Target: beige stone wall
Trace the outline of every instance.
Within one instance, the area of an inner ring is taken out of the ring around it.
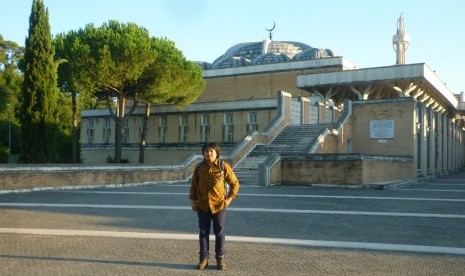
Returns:
[[[281,182],[283,185],[290,184],[304,185],[313,184],[362,184],[362,165],[360,161],[328,161],[294,160],[281,161],[282,165],[281,170],[282,177]]]
[[[193,162],[186,167],[176,167],[168,168],[164,167],[134,166],[103,166],[98,168],[82,166],[78,167],[70,165],[71,166],[49,167],[45,166],[27,167],[24,170],[18,169],[14,171],[0,171],[0,190],[11,190],[58,187],[83,186],[115,185],[152,183],[171,181],[184,181],[191,175],[197,162]]]
[[[363,162],[363,183],[379,183],[395,181],[402,180],[412,180],[416,178],[416,163],[412,161],[413,162],[394,162],[371,160],[367,160]]]
[[[102,148],[103,141],[103,129],[105,122],[105,118],[94,118],[94,144],[98,146],[95,148],[86,148],[80,152],[82,159],[85,164],[105,164],[107,156],[114,156],[114,149],[109,146],[114,144],[114,123],[111,119],[111,128],[112,134],[107,148]],[[162,150],[147,148],[145,157],[146,163],[163,164],[175,164],[182,162],[191,150],[174,149]],[[128,118],[129,122],[129,143],[135,145],[131,148],[124,148],[122,154],[122,159],[128,159],[130,163],[138,163],[139,155],[138,147],[140,134],[140,116],[133,116]],[[250,110],[239,110],[233,112],[233,144],[241,141],[248,133],[247,128],[248,118]],[[215,112],[209,112],[210,116],[210,140],[219,143],[224,143],[224,111],[217,111]],[[202,143],[201,122],[201,117],[202,113],[187,113],[188,127],[187,143]],[[180,139],[179,114],[168,114],[167,119],[168,126],[165,143],[170,144],[180,143]],[[277,109],[263,109],[257,110],[258,130],[263,131],[277,115]],[[146,142],[147,144],[156,143],[161,143],[160,138],[160,131],[159,124],[160,116],[156,115],[150,118],[149,125],[149,130]],[[83,119],[83,128],[81,132],[81,141],[87,144],[87,119]],[[163,156],[162,160],[159,156]]]
[[[413,159],[403,160],[394,160],[387,158],[379,157],[374,159],[356,158],[345,158],[342,154],[334,158],[327,158],[308,160],[281,160],[281,164],[280,169],[281,179],[271,179],[283,185],[298,185],[321,184],[346,185],[358,185],[377,184],[407,180],[412,180],[416,178],[415,166]],[[278,176],[279,172],[275,171],[273,175]]]
[[[375,154],[416,156],[416,142],[415,129],[416,103],[410,99],[405,98],[397,100],[369,101],[365,101],[353,104],[351,117],[339,132],[338,135],[328,135],[318,149],[316,153],[364,153]],[[370,120],[394,120],[394,138],[390,139],[374,139],[370,138]]]
[[[213,102],[217,100],[226,101],[247,100],[254,96],[255,99],[270,98],[276,98],[276,91],[285,91],[291,93],[295,97],[303,96],[307,97],[309,92],[296,88],[296,76],[299,74],[308,73],[312,70],[304,70],[302,71],[293,71],[273,73],[267,73],[216,78],[207,78],[205,91],[202,94],[197,100],[197,102]]]
[[[187,139],[186,144],[181,144],[180,113],[166,113],[159,115],[152,115],[149,121],[149,129],[146,142],[148,146],[146,150],[146,163],[161,164],[177,164],[183,161],[185,154],[182,148],[190,144],[198,144],[203,142],[201,119],[203,113],[199,112],[183,112],[187,118]],[[241,141],[249,134],[248,127],[249,112],[255,112],[257,115],[257,130],[262,131],[269,126],[279,113],[275,106],[260,106],[260,102],[255,109],[251,109],[250,106],[246,109],[240,109],[240,107],[231,111],[219,110],[212,110],[204,113],[210,115],[210,126],[209,141],[213,141],[221,144],[226,142],[225,135],[224,116],[225,112],[232,113],[233,117],[233,128],[232,143],[236,143]],[[88,138],[88,118],[82,118],[81,144],[85,145],[82,149],[82,159],[85,164],[105,164],[108,156],[114,156],[114,122],[110,119],[111,137],[108,144],[104,144],[103,129],[106,121],[104,117],[92,117],[94,124],[94,139],[93,146],[89,147],[87,144]],[[132,116],[128,117],[129,127],[129,145],[124,145],[122,154],[122,158],[129,160],[129,163],[138,163],[138,158],[139,140],[141,129],[141,116]],[[165,143],[161,143],[159,122],[162,116],[166,116],[167,120],[167,129]],[[175,148],[160,152],[149,145],[154,144],[161,146]],[[164,163],[159,163],[160,157],[166,155],[170,157],[163,159]],[[179,147],[173,146],[180,143]]]
[[[258,130],[260,131],[267,127],[270,122],[274,119],[277,113],[276,109],[260,109],[256,110],[240,110],[232,112],[234,129],[233,138],[233,142],[237,142],[241,140],[248,134],[247,129],[248,117],[249,111],[257,112]],[[210,141],[224,142],[224,111],[216,111],[214,112],[204,112],[210,115]],[[187,142],[201,142],[201,119],[202,113],[191,113],[187,114],[188,126],[188,131]],[[165,143],[180,143],[180,113],[167,115],[167,126],[166,139]],[[149,121],[149,130],[147,138],[147,143],[161,143],[160,136],[159,115],[153,115]],[[141,130],[140,127],[140,116],[132,116],[128,117],[129,125],[129,138],[128,142],[131,144],[138,144]],[[104,142],[103,131],[105,120],[103,117],[94,118],[94,144],[101,144]],[[88,119],[85,117],[82,121],[81,141],[87,144],[87,123]],[[111,119],[111,133],[110,144],[114,144],[114,123]]]
[[[391,155],[403,155],[414,156],[416,147],[415,140],[415,111],[416,105],[413,99],[406,98],[397,100],[371,101],[353,104],[353,111],[351,121],[352,132],[348,138],[352,140],[353,153],[371,153]],[[394,139],[370,139],[370,120],[394,120]]]

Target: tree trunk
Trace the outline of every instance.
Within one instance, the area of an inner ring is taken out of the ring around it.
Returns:
[[[77,118],[76,93],[72,92],[72,141],[72,163],[78,163],[78,158],[77,153],[78,147],[77,126],[78,128]]]
[[[139,157],[139,163],[144,163],[145,161],[145,151],[146,141],[148,126],[148,122],[150,114],[150,104],[148,103],[146,103],[145,110],[145,114],[143,122],[143,126],[141,136],[140,142]]]
[[[124,124],[125,102],[125,98],[122,94],[118,98],[118,108],[116,116],[115,131],[115,152],[114,163],[121,163],[122,149],[122,145],[124,134],[124,129],[123,122]]]

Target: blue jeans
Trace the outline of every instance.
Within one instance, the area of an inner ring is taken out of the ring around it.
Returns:
[[[211,225],[211,222],[213,222],[213,229],[215,236],[215,252],[216,256],[223,256],[225,253],[225,232],[224,228],[226,216],[226,209],[225,209],[213,215],[210,211],[206,212],[202,211],[198,211],[199,235],[200,250],[199,253],[200,259],[209,258],[209,237]]]

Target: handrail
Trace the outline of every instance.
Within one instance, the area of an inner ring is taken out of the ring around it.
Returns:
[[[279,154],[275,153],[267,157],[267,159],[259,165],[258,170],[258,176],[259,174],[258,181],[258,185],[261,186],[269,186],[271,183],[271,170],[274,165],[281,160],[281,156]]]
[[[344,101],[344,110],[342,115],[336,123],[334,128],[326,128],[315,138],[306,151],[307,152],[311,153],[315,153],[317,151],[321,144],[320,142],[325,140],[324,139],[329,135],[339,135],[340,131],[347,122],[351,116],[352,114],[352,101],[351,101],[347,99]]]
[[[233,167],[241,160],[236,160],[246,147],[249,147],[247,154],[243,154],[245,157],[253,148],[258,142],[260,140],[264,140],[261,142],[269,143],[271,139],[269,139],[274,137],[272,134],[282,130],[287,124],[286,119],[285,108],[283,99],[285,96],[290,97],[293,95],[283,91],[279,91],[280,94],[278,98],[278,103],[277,107],[278,114],[263,131],[259,132],[255,131],[244,138],[241,142],[236,144],[229,152],[227,156],[230,161]]]
[[[280,131],[288,124],[284,121],[284,115],[280,120],[275,122],[272,128],[269,128],[268,131],[259,132],[255,131],[248,135],[229,152],[226,159],[231,160],[233,168],[240,160],[236,160],[241,153],[245,156],[252,150],[254,146],[258,144],[260,141],[264,143],[269,143],[274,136],[272,134],[276,132]],[[246,148],[248,148],[247,153],[242,152]]]
[[[283,91],[279,91],[278,98],[277,111],[277,115],[263,131],[259,132],[255,131],[246,136],[243,140],[236,144],[229,150],[228,154],[226,154],[221,158],[229,160],[231,166],[234,167],[239,163],[242,158],[246,156],[253,148],[256,145],[260,142],[265,143],[269,143],[276,133],[281,131],[289,124],[286,120],[286,108],[290,108],[284,104],[284,98],[287,97],[291,98],[293,96],[291,94]],[[188,167],[188,166],[198,158],[196,155],[189,155],[183,163],[184,168]]]
[[[228,154],[229,159],[231,159],[231,157],[237,155],[237,151],[238,152],[243,148],[249,144],[250,144],[252,140],[253,140],[259,135],[257,131],[254,131],[248,135],[240,142],[235,144],[235,145],[230,151]]]

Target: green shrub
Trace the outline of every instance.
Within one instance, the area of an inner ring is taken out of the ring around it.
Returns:
[[[2,145],[0,145],[0,163],[6,163],[4,164],[8,163],[9,159],[9,152],[8,147],[6,147]]]

